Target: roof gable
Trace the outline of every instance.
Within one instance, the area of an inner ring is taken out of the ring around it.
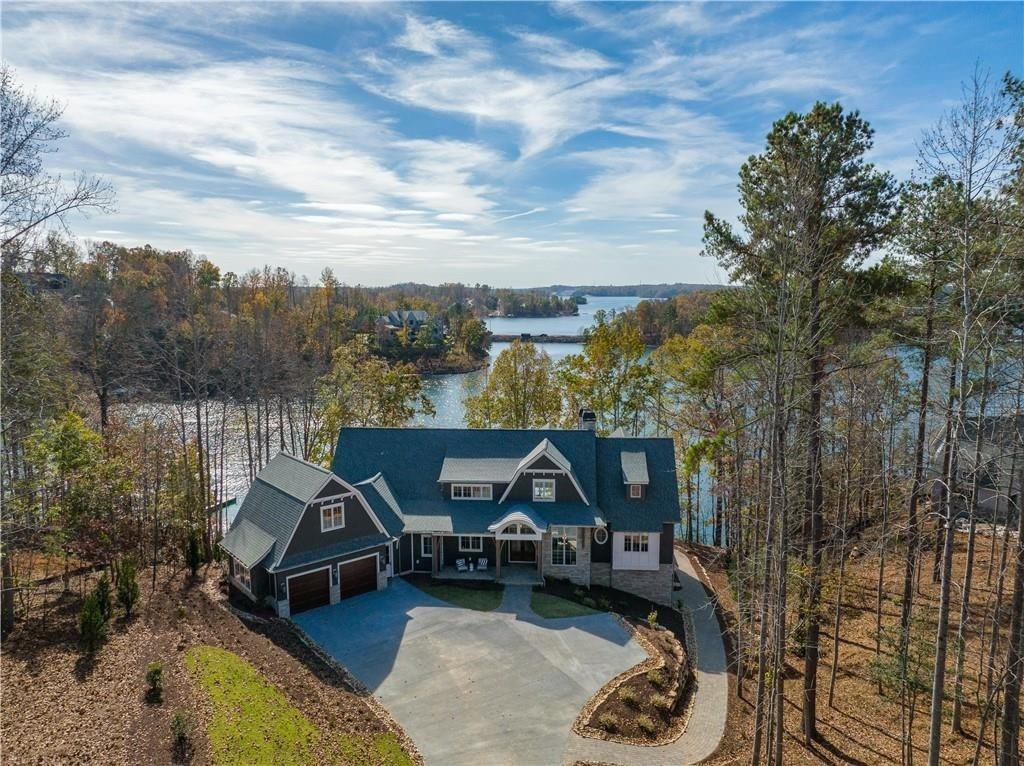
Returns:
[[[258,479],[302,502],[306,503],[313,499],[332,475],[330,471],[281,450],[259,473]]]

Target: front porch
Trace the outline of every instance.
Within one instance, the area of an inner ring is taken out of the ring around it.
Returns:
[[[455,567],[444,566],[440,571],[432,574],[433,579],[454,582],[460,581],[485,582],[494,582],[504,585],[541,585],[545,583],[534,564],[506,564],[501,567],[500,576],[493,567],[486,570],[460,571]]]

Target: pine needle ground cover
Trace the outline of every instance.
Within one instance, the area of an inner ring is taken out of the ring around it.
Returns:
[[[361,763],[371,761],[402,766],[413,763],[390,734],[383,734],[365,740],[351,735],[339,735],[333,739],[327,737],[275,687],[266,681],[252,665],[234,653],[212,646],[197,646],[187,652],[185,662],[208,697],[212,711],[207,733],[216,766],[232,766],[236,764],[273,763],[282,766],[298,766],[320,762],[325,753],[342,762]]]

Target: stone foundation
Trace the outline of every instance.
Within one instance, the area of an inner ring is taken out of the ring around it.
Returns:
[[[647,599],[657,603],[671,605],[674,564],[660,564],[658,570],[613,570],[609,563],[595,563],[591,565],[590,580],[592,584],[618,589]]]

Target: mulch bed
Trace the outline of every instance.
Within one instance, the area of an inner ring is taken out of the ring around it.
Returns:
[[[2,746],[5,764],[173,764],[169,721],[176,710],[186,710],[193,718],[193,764],[209,763],[209,748],[202,731],[209,711],[182,661],[188,648],[202,644],[218,646],[244,657],[328,736],[335,734],[372,735],[392,732],[418,762],[422,761],[404,733],[361,691],[350,686],[343,673],[304,643],[287,621],[277,619],[241,618],[227,608],[219,569],[214,567],[194,582],[184,573],[160,569],[155,591],[151,591],[148,571],[140,576],[141,597],[137,615],[129,623],[118,617],[111,623],[109,638],[92,659],[84,658],[78,646],[77,619],[82,599],[77,589],[62,596],[43,613],[41,609],[17,625],[4,642],[0,663],[2,674]],[[164,663],[164,699],[157,705],[145,700],[144,668],[152,661]]]

